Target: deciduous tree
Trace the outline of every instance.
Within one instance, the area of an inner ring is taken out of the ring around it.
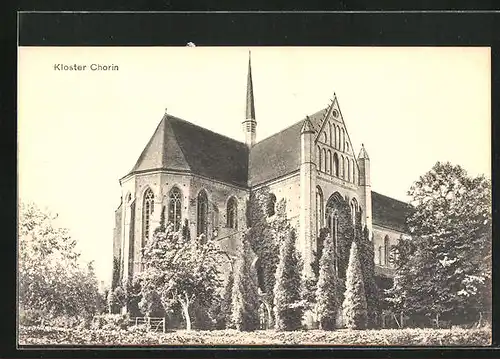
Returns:
[[[396,247],[396,274],[393,288],[389,292],[389,299],[395,309],[415,318],[428,318],[420,321],[422,325],[429,324],[429,319],[448,320],[454,323],[471,322],[482,312],[489,312],[491,308],[491,182],[482,175],[475,177],[469,176],[464,169],[457,165],[438,162],[426,173],[415,182],[409,191],[414,209],[407,220],[411,237],[403,238]]]
[[[209,307],[221,282],[217,264],[220,258],[221,252],[216,242],[211,237],[201,241],[184,241],[181,233],[173,231],[172,224],[165,227],[160,226],[154,233],[150,242],[146,244],[143,255],[144,269],[140,276],[141,290],[144,302],[158,294],[160,298],[165,311],[170,311],[177,303],[181,307],[187,330],[191,330],[192,323],[190,310],[194,303],[198,306]],[[142,305],[147,307],[147,302]]]

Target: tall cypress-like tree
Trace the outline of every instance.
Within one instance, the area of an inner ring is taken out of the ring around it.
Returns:
[[[242,246],[241,246],[235,268],[233,289],[232,294],[232,306],[231,325],[235,328],[242,331],[252,331],[257,329],[259,325],[258,308],[259,302],[257,285],[256,280],[256,274],[252,272],[251,263],[252,252],[247,234],[242,239]]]
[[[337,274],[333,264],[334,247],[332,239],[329,235],[324,242],[324,245],[319,265],[319,274],[316,293],[316,311],[320,329],[327,330],[334,330],[336,327],[336,319],[339,307],[339,286]]]
[[[348,267],[346,274],[346,288],[343,305],[343,315],[345,326],[350,329],[365,329],[367,324],[367,306],[361,264],[359,258],[359,253],[356,241],[353,241],[351,247]]]
[[[275,329],[286,331],[296,330],[300,328],[303,314],[303,309],[301,301],[301,267],[300,258],[295,246],[296,238],[296,234],[294,229],[290,229],[288,235],[280,244],[279,262],[276,272],[276,280],[274,290],[274,299]]]
[[[380,309],[380,290],[377,284],[376,285],[375,274],[374,249],[373,244],[369,237],[369,232],[366,226],[365,226],[362,231],[357,231],[358,234],[356,238],[358,243],[357,243],[359,250],[363,279],[367,305],[367,312],[368,320],[367,324],[368,328],[373,328],[377,326],[377,315]]]
[[[226,328],[231,328],[232,303],[232,295],[234,283],[234,275],[232,269],[228,277],[224,290],[221,306],[221,327]]]

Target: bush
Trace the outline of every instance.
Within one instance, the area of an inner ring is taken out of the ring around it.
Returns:
[[[39,310],[33,310],[29,309],[27,310],[23,310],[21,309],[19,313],[19,324],[23,326],[30,326],[41,325],[43,320],[44,316],[43,312]]]
[[[121,329],[125,329],[129,326],[130,322],[130,318],[127,314],[123,315],[117,314],[105,314],[94,317],[91,327],[93,329],[103,329],[112,330]]]
[[[139,327],[131,327],[127,330],[111,330],[65,329],[45,327],[20,327],[19,334],[19,345],[26,345],[142,345],[265,345],[345,345],[396,346],[491,346],[491,330],[481,329],[473,329],[469,330],[461,329],[452,330],[448,329],[394,329],[353,331],[349,330],[331,331],[314,330],[308,331],[283,332],[269,331],[241,332],[234,330],[212,331],[181,331],[165,333],[157,332],[149,332]]]

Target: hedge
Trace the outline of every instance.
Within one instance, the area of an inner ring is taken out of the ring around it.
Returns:
[[[126,330],[84,329],[78,329],[43,327],[19,327],[19,345],[188,345],[322,345],[344,346],[351,345],[382,346],[484,346],[491,345],[491,329],[390,329],[353,331],[349,330],[325,331],[317,330],[286,332],[265,331],[241,332],[234,330],[200,331],[180,331],[163,333],[153,332],[148,332],[143,328],[131,327]]]

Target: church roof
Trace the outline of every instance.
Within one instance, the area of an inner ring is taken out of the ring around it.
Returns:
[[[389,228],[400,231],[406,231],[406,216],[411,212],[411,207],[409,204],[372,191],[372,208],[373,224]]]
[[[248,149],[245,144],[193,124],[173,116],[165,114],[151,138],[133,168],[129,174],[159,169],[170,170],[187,171],[228,183],[247,186],[248,162]]]
[[[258,185],[270,180],[284,176],[297,170],[300,168],[300,133],[305,120],[302,120],[289,127],[257,143],[251,148],[249,162],[249,181],[251,186]],[[324,109],[309,116],[310,125],[312,130],[316,132],[319,131],[326,109]]]

